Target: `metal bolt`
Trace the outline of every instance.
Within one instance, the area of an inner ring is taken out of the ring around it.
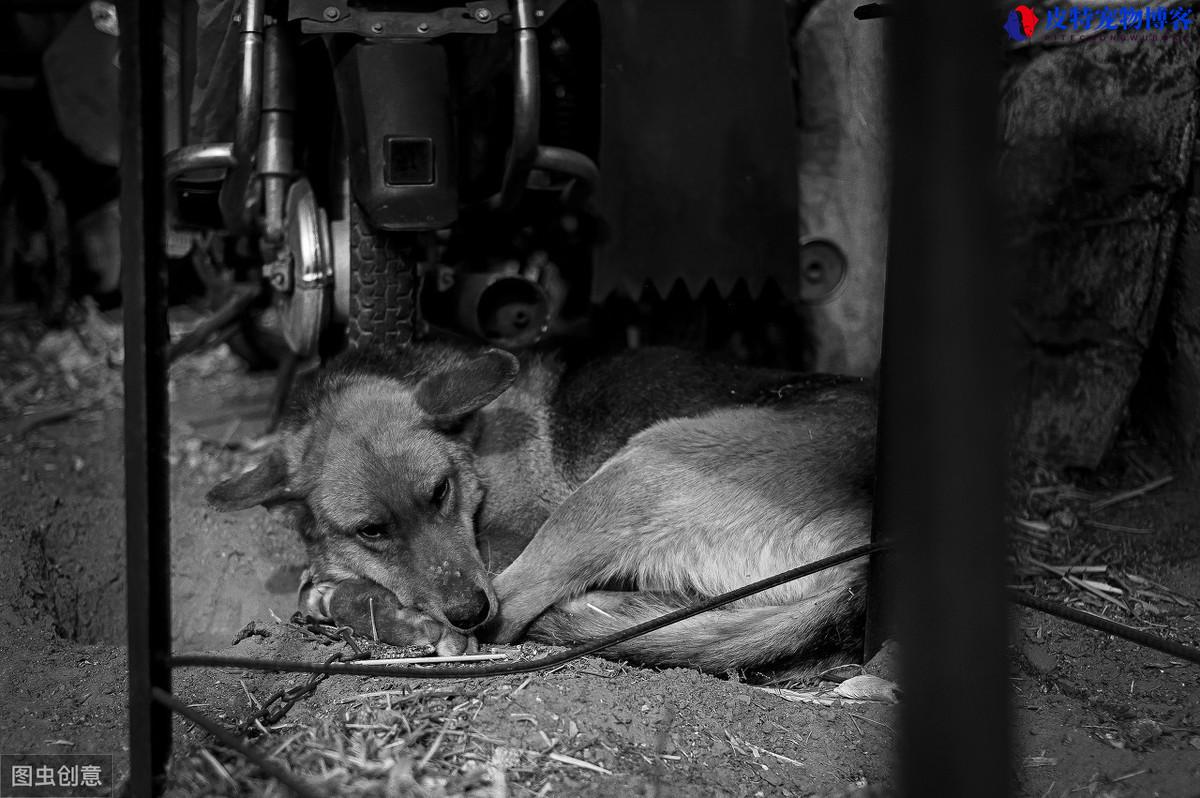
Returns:
[[[418,24],[417,28],[418,32],[423,33],[427,33],[430,28],[429,23],[422,23]]]
[[[323,14],[324,18],[329,21],[335,21],[340,18],[341,14],[340,10],[336,7],[330,6],[324,9]]]
[[[372,24],[371,28],[372,32],[377,34],[382,33],[384,27],[382,23],[377,22]]]
[[[486,22],[491,19],[492,15],[491,10],[485,7],[479,7],[474,12],[474,16],[477,21],[482,22]]]

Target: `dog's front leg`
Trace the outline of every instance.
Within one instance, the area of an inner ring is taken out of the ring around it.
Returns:
[[[620,542],[629,538],[630,527],[622,516],[624,498],[636,467],[618,456],[581,486],[553,512],[518,558],[493,580],[493,587],[499,601],[498,615],[484,633],[485,639],[506,643],[516,640],[530,623],[547,608],[619,573]]]
[[[340,626],[349,626],[356,634],[396,646],[406,647],[411,646],[429,647],[443,657],[475,652],[478,645],[474,639],[444,625],[419,610],[401,606],[394,594],[377,583],[368,580],[356,579],[333,583],[308,581],[301,589],[301,611],[313,618]]]

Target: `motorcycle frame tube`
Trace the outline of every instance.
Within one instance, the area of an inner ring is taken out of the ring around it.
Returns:
[[[232,149],[235,164],[222,187],[220,198],[220,206],[224,223],[231,231],[241,231],[248,226],[247,199],[259,143],[263,90],[263,37],[265,17],[265,0],[244,0],[241,11],[241,38],[242,68],[235,127],[235,138]]]
[[[182,175],[197,171],[221,169],[228,169],[234,166],[233,145],[227,142],[183,146],[167,154],[164,159],[163,170],[165,182],[169,184]]]
[[[282,26],[273,23],[264,31],[263,86],[262,92],[261,139],[259,148],[258,169],[263,185],[263,221],[264,237],[271,242],[279,242],[283,238],[284,210],[287,192],[294,170],[293,145],[295,101],[294,66],[289,40]]]
[[[569,206],[579,206],[594,192],[599,178],[599,169],[594,161],[582,153],[562,147],[541,145],[536,148],[536,155],[533,167],[569,176],[575,179],[566,192],[565,202]]]
[[[514,210],[522,196],[527,178],[535,163],[538,154],[541,99],[540,70],[535,10],[533,0],[513,0],[513,16],[515,35],[513,131],[511,147],[507,161],[498,202],[500,209],[507,211]]]

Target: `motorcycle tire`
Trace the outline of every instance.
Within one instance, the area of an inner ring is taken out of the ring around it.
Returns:
[[[414,340],[417,287],[417,260],[412,254],[413,234],[375,230],[356,202],[350,202],[350,285],[347,336],[350,348],[387,351],[407,347]]]

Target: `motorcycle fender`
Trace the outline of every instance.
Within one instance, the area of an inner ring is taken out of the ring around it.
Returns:
[[[339,104],[345,128],[352,193],[375,228],[404,232],[444,228],[456,220],[458,212],[457,169],[453,110],[446,50],[436,43],[383,42],[357,42],[340,56],[334,69]]]

